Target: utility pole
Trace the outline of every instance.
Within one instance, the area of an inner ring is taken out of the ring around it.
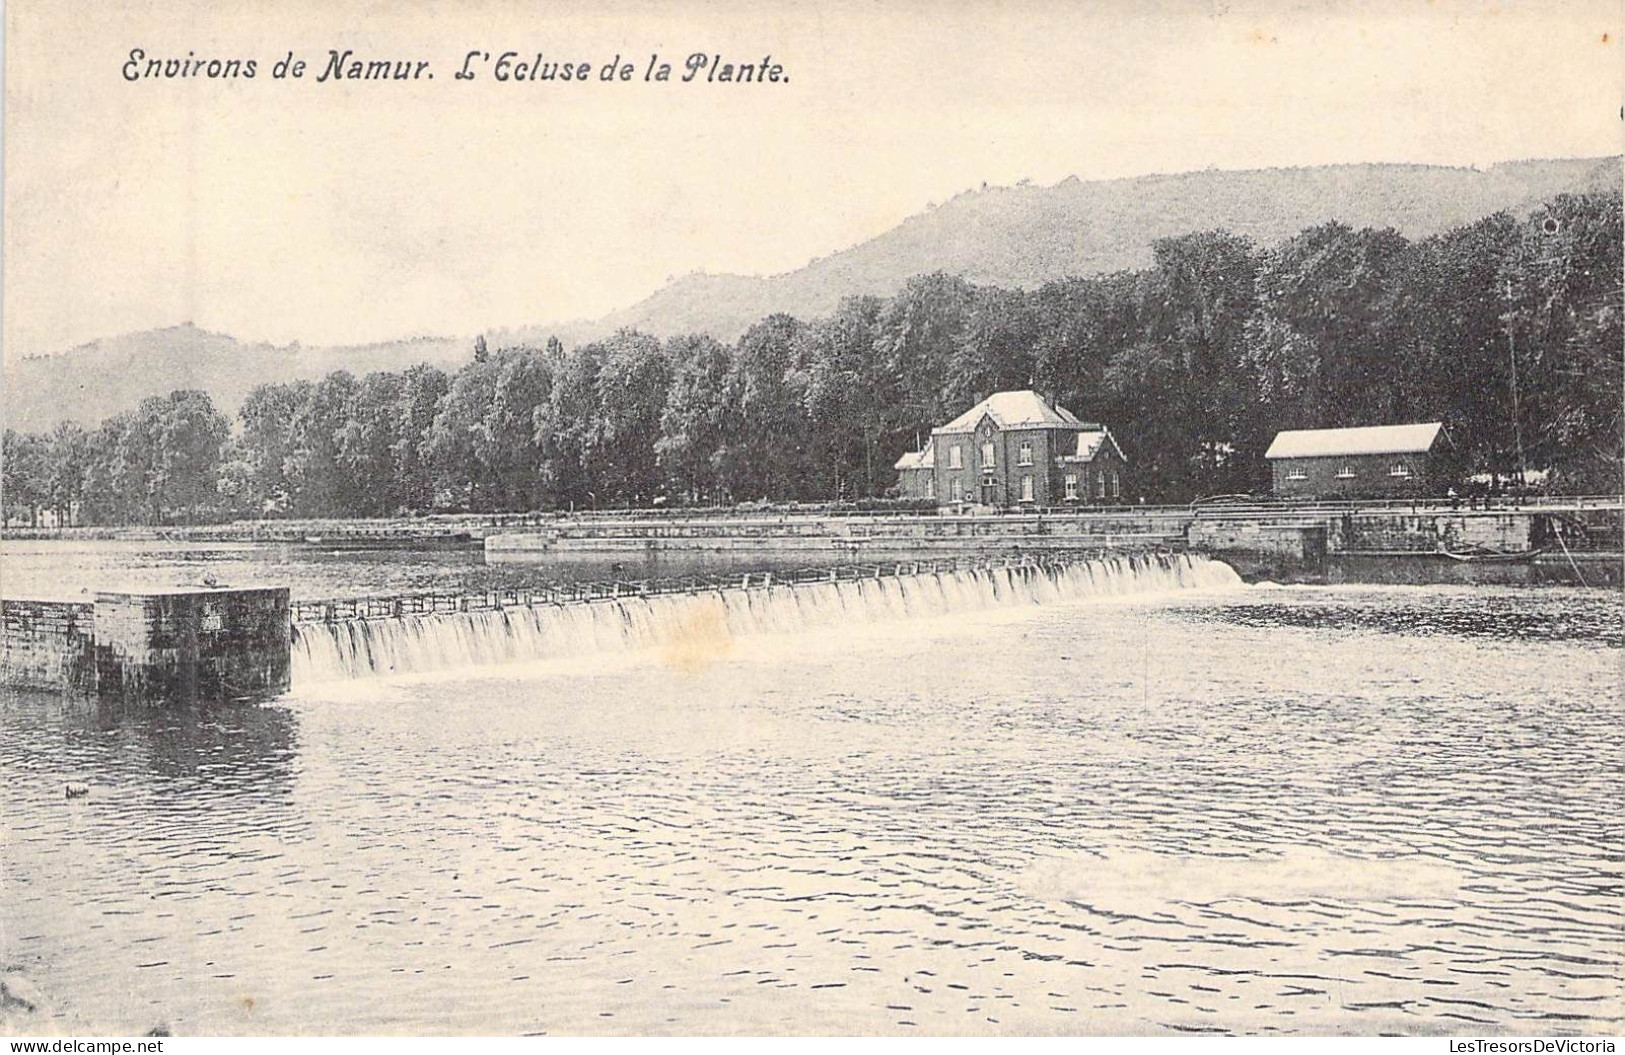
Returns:
[[[1521,415],[1519,405],[1519,390],[1518,371],[1513,322],[1513,293],[1512,280],[1508,277],[1506,284],[1507,311],[1505,316],[1511,373],[1511,390],[1518,473],[1518,485],[1520,489],[1525,485],[1527,478],[1521,429]]]

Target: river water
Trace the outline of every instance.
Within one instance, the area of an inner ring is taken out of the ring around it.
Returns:
[[[1482,587],[1253,587],[1205,586],[805,628],[795,632],[703,633],[684,644],[413,675],[304,683],[272,703],[131,711],[22,692],[0,697],[0,965],[30,978],[59,1028],[127,1034],[162,1026],[178,1033],[1526,1033],[1618,1032],[1625,1017],[1622,629],[1625,603],[1616,591]]]

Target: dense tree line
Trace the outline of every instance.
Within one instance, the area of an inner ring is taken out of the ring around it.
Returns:
[[[1054,282],[1030,291],[981,286],[942,273],[916,277],[891,298],[849,297],[826,319],[768,316],[730,345],[699,334],[661,340],[632,330],[573,349],[476,346],[472,360],[453,375],[433,367],[256,387],[242,407],[235,437],[201,392],[177,392],[86,431],[66,423],[47,435],[5,434],[5,500],[11,512],[80,509],[85,522],[155,522],[208,515],[348,516],[446,509],[483,511],[880,496],[894,484],[893,460],[938,425],[993,390],[1035,387],[1087,419],[1108,422],[1131,458],[1133,491],[1154,501],[1267,488],[1263,451],[1278,429],[1446,419],[1468,471],[1512,475],[1519,461],[1548,471],[1552,489],[1618,492],[1622,465],[1622,233],[1619,195],[1564,195],[1521,220],[1503,213],[1425,240],[1329,222],[1267,249],[1222,230],[1156,241],[1149,269]]]
[[[230,424],[203,392],[185,390],[144,400],[137,409],[108,418],[92,431],[67,421],[43,435],[20,434],[8,429],[4,434],[3,495],[7,517],[35,522],[47,511],[63,524],[74,512],[85,523],[160,523],[175,519],[194,519],[214,515],[221,503],[222,455],[229,440]]]

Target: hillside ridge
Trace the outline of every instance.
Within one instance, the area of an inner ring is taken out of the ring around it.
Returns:
[[[1266,246],[1333,219],[1357,227],[1392,227],[1414,240],[1505,210],[1523,215],[1559,193],[1619,189],[1625,170],[1617,158],[1531,159],[1470,168],[1412,163],[1373,163],[1149,174],[1089,182],[1072,175],[1054,184],[985,185],[959,192],[865,241],[770,276],[693,271],[673,278],[642,300],[597,319],[489,330],[491,345],[541,344],[556,334],[568,347],[630,327],[661,336],[702,331],[729,342],[762,317],[779,311],[806,318],[829,314],[846,295],[890,295],[912,276],[942,270],[973,282],[1029,289],[1055,279],[1146,267],[1156,239],[1222,227]],[[255,384],[317,378],[332,370],[398,370],[422,362],[455,369],[470,356],[474,335],[432,336],[335,346],[254,342],[184,324],[99,339],[56,354],[25,357],[5,363],[5,426],[38,432],[65,418],[89,424],[175,388],[201,388],[231,414]]]

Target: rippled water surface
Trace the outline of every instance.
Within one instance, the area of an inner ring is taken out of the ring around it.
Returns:
[[[1619,594],[1551,589],[1236,587],[715,641],[677,663],[667,651],[312,686],[273,704],[125,713],[39,696],[0,697],[3,919],[0,959],[31,977],[64,1024],[123,1032],[528,1032],[1515,1033],[1618,1032],[1625,1012],[1621,889],[1625,739]],[[89,796],[65,799],[67,781],[90,783]]]

